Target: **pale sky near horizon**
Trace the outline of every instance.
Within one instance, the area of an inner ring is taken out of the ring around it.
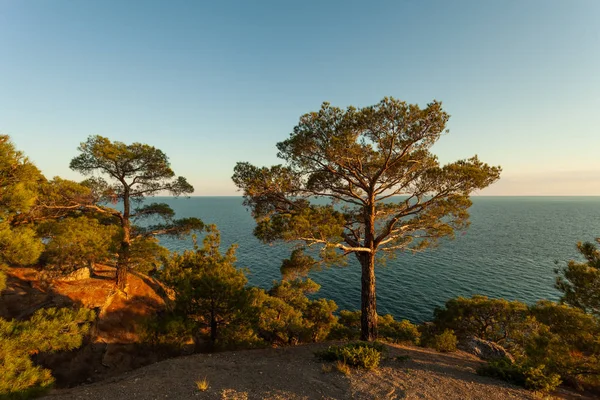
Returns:
[[[500,181],[479,195],[600,195],[600,0],[440,1],[416,0],[392,1],[136,1],[0,0],[0,133],[8,135],[46,175],[79,180],[82,176],[69,170],[69,160],[77,155],[77,145],[94,133],[127,143],[142,142],[157,146],[169,156],[176,174],[184,176],[196,187],[195,195],[239,195],[230,178],[237,160],[266,166],[277,163],[275,143],[286,139],[302,114],[317,110],[324,100],[340,107],[372,105],[386,95],[422,105],[438,98],[451,116],[448,133],[433,148],[443,163],[477,154],[483,161],[504,167]]]

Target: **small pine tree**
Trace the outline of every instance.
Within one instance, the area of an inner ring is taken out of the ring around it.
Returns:
[[[261,314],[270,315],[265,308],[269,308],[278,303],[276,299],[282,301],[285,306],[279,303],[279,308],[289,319],[288,330],[279,332],[280,338],[287,338],[287,344],[292,344],[298,342],[317,342],[325,339],[338,319],[332,314],[338,309],[334,301],[323,299],[311,300],[306,296],[318,292],[320,285],[308,278],[306,279],[284,280],[280,282],[276,282],[268,293],[273,299],[267,300],[262,309]],[[282,313],[277,313],[277,321],[271,321],[271,326],[275,326],[281,319]]]
[[[566,268],[554,271],[559,275],[556,280],[556,288],[563,293],[561,302],[581,309],[585,312],[600,317],[600,250],[596,244],[588,243],[578,243],[577,247],[582,256],[585,258],[585,262],[577,262],[573,260],[569,261]],[[600,244],[600,238],[595,240]]]
[[[163,269],[160,274],[161,278],[175,290],[177,298],[175,308],[177,312],[182,314],[195,323],[199,329],[207,329],[209,333],[209,346],[214,349],[221,338],[221,331],[229,325],[236,325],[243,324],[250,315],[250,292],[246,287],[247,279],[244,270],[235,267],[235,246],[231,246],[223,256],[220,252],[220,235],[215,226],[210,226],[202,248],[196,247],[195,251],[187,251],[182,254],[174,254],[167,260]]]

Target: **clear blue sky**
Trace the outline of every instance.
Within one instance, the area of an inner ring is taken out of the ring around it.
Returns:
[[[82,178],[67,167],[79,144],[93,133],[126,142],[144,142],[165,150],[176,173],[187,177],[199,195],[236,195],[230,176],[237,160],[266,166],[277,162],[275,143],[288,137],[301,114],[318,109],[324,100],[341,107],[373,105],[386,95],[422,105],[437,98],[451,115],[450,132],[433,148],[443,162],[478,154],[483,161],[504,167],[503,179],[481,195],[600,195],[600,0],[441,1],[402,0],[384,1],[84,1],[0,0],[0,133],[8,134],[48,177]]]

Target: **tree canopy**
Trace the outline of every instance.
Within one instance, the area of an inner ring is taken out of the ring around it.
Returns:
[[[453,237],[455,229],[464,229],[468,224],[469,193],[485,188],[499,178],[501,169],[481,162],[476,156],[444,165],[429,150],[445,131],[449,116],[443,110],[440,102],[435,101],[422,108],[391,98],[385,98],[379,103],[370,107],[341,109],[324,103],[319,111],[303,115],[288,139],[277,144],[278,155],[286,164],[260,168],[246,162],[238,162],[234,170],[233,181],[243,192],[245,201],[257,222],[254,234],[265,242],[281,240],[298,241],[305,246],[319,246],[322,261],[334,262],[353,253],[362,266],[361,337],[371,341],[377,337],[377,322],[374,267],[376,255],[388,255],[405,250],[419,251],[436,244],[441,237]],[[304,259],[297,253],[289,261]],[[314,202],[320,198],[327,202]]]
[[[15,265],[27,265],[36,262],[43,248],[42,242],[37,238],[34,230],[29,226],[20,224],[20,216],[26,214],[35,203],[37,198],[37,186],[44,181],[44,177],[22,152],[16,150],[9,137],[5,135],[0,135],[0,260]]]

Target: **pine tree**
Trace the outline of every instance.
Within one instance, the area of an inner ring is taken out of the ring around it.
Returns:
[[[578,243],[577,248],[586,261],[578,262],[573,260],[569,261],[566,267],[560,270],[555,271],[559,275],[556,280],[556,288],[563,293],[561,302],[581,309],[585,312],[600,317],[600,250],[596,244],[588,242],[584,243]],[[600,244],[600,237],[596,241]]]
[[[110,215],[117,219],[122,231],[118,254],[116,284],[119,289],[124,290],[127,283],[127,276],[130,265],[132,243],[137,240],[154,237],[158,235],[179,235],[186,234],[193,230],[200,230],[203,226],[202,221],[196,218],[174,219],[174,212],[168,204],[160,203],[143,204],[144,198],[165,192],[176,196],[192,193],[194,189],[183,176],[175,178],[167,156],[160,150],[147,144],[135,143],[128,145],[121,142],[112,142],[108,139],[100,136],[91,136],[79,146],[80,155],[71,160],[70,168],[92,178],[85,181],[95,198],[93,204],[83,202],[79,204],[98,212]],[[131,222],[152,221],[159,218],[163,222],[152,225],[135,225]],[[123,206],[122,211],[105,205],[121,201]]]
[[[288,139],[277,144],[278,155],[286,164],[260,168],[245,162],[237,163],[232,180],[243,192],[246,206],[250,208],[257,223],[254,234],[264,242],[289,241],[319,250],[322,262],[340,263],[352,253],[361,265],[361,338],[373,341],[377,336],[375,266],[376,258],[407,250],[420,251],[436,244],[440,238],[453,237],[455,230],[467,228],[469,221],[470,193],[488,186],[499,178],[500,168],[487,165],[475,157],[441,166],[437,158],[429,151],[445,130],[449,116],[442,110],[441,103],[435,101],[423,109],[392,98],[384,98],[378,105],[358,109],[353,107],[343,110],[324,103],[319,111],[303,115]],[[289,261],[303,261],[297,253]]]
[[[251,316],[250,305],[251,291],[246,288],[247,280],[244,270],[235,267],[235,254],[236,246],[232,246],[222,255],[219,249],[220,245],[220,235],[215,226],[210,226],[201,248],[197,247],[192,251],[186,251],[182,254],[174,254],[165,264],[163,269],[160,273],[161,278],[175,290],[176,296],[176,311],[194,322],[199,330],[208,329],[209,344],[211,348],[215,348],[222,336],[220,332],[231,326],[235,328],[244,323]]]

